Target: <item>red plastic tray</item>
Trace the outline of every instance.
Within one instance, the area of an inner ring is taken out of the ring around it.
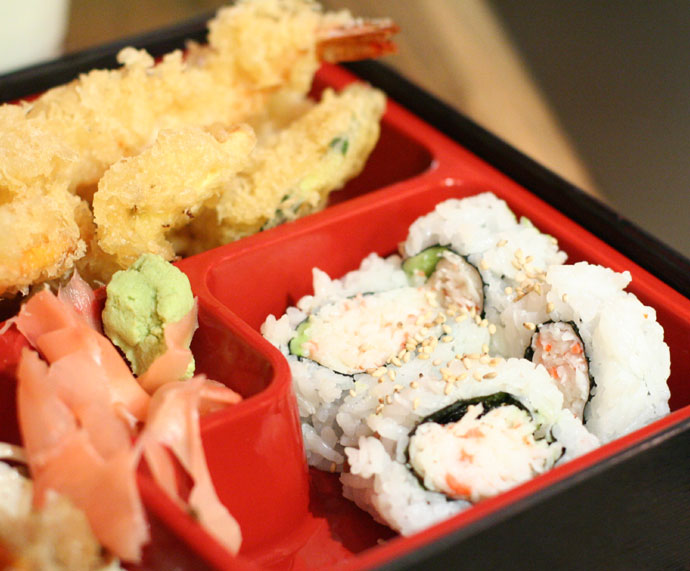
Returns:
[[[565,498],[576,486],[591,484],[596,502],[598,475],[611,466],[666,441],[679,431],[685,433],[690,419],[690,300],[495,168],[394,102],[389,100],[380,141],[362,175],[334,195],[325,211],[179,262],[179,267],[188,275],[200,305],[200,326],[192,345],[199,371],[234,388],[246,398],[242,403],[202,419],[202,437],[218,495],[242,526],[244,542],[238,558],[230,555],[190,517],[171,503],[143,473],[139,483],[152,520],[153,538],[141,568],[235,569],[254,568],[299,570],[332,567],[341,569],[398,568],[446,563],[471,547],[477,535],[486,529],[505,529],[497,524],[520,513],[537,513],[553,497]],[[489,190],[505,200],[516,214],[528,216],[538,228],[557,237],[572,262],[583,260],[632,273],[631,291],[656,310],[671,351],[671,415],[487,501],[412,537],[399,537],[342,497],[337,475],[307,469],[303,456],[300,431],[288,365],[280,353],[259,335],[259,327],[269,314],[279,315],[311,290],[311,270],[315,265],[336,278],[355,268],[370,251],[385,255],[395,252],[410,223],[444,199],[464,197]],[[12,329],[0,339],[0,440],[18,440],[13,403],[13,373],[22,339]],[[319,74],[316,91],[325,85],[340,87],[357,78],[342,68],[326,65]],[[520,537],[505,552],[519,551]],[[518,525],[508,526],[507,533],[520,532]],[[615,504],[614,513],[625,508]]]

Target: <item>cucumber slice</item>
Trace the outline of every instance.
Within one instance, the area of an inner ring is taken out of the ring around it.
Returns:
[[[290,353],[296,356],[305,358],[309,356],[302,345],[310,339],[310,319],[308,318],[299,324],[296,330],[296,335],[289,341],[288,348]]]
[[[439,260],[442,259],[445,252],[451,252],[450,248],[438,245],[432,246],[423,250],[419,253],[405,260],[402,264],[402,268],[410,280],[416,276],[422,274],[427,278],[433,273]]]

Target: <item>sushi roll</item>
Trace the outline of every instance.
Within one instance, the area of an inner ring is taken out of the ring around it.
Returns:
[[[664,333],[656,318],[656,310],[641,303],[636,296],[624,290],[632,279],[629,272],[620,273],[603,267],[582,262],[572,265],[565,265],[549,268],[546,278],[545,309],[549,320],[571,323],[575,326],[581,341],[592,381],[584,413],[585,425],[604,442],[617,438],[668,414],[670,393],[667,382],[670,372],[670,351],[664,340]],[[580,374],[582,385],[586,375]],[[585,359],[580,358],[582,368]]]
[[[483,193],[463,199],[451,199],[438,204],[434,211],[418,219],[411,225],[406,239],[402,246],[402,257],[409,259],[432,246],[441,245],[464,257],[481,275],[486,302],[485,314],[490,321],[497,322],[501,310],[513,300],[507,291],[529,290],[539,283],[549,265],[565,263],[567,255],[558,248],[557,241],[550,235],[542,233],[525,217],[518,219],[503,200],[490,193]]]
[[[488,327],[475,319],[483,304],[482,287],[474,288],[472,301],[461,301],[455,287],[456,302],[447,298],[444,287],[436,287],[446,273],[456,264],[456,256],[450,253],[438,257],[432,267],[427,264],[428,280],[416,280],[410,266],[403,268],[400,257],[392,256],[385,260],[377,256],[367,257],[359,269],[333,281],[320,271],[314,273],[314,295],[303,298],[280,319],[268,318],[261,330],[285,355],[290,365],[296,390],[308,456],[312,465],[340,471],[344,461],[343,450],[361,435],[374,433],[376,422],[369,418],[403,386],[393,381],[400,367],[411,360],[424,362],[434,353],[434,360],[448,360],[457,354],[477,354],[488,348],[490,333]]]
[[[453,499],[462,499],[474,503],[506,490],[550,469],[563,453],[563,445],[540,433],[541,429],[530,410],[510,394],[503,392],[455,402],[423,419],[412,431],[407,451],[408,465],[426,489],[441,492]]]
[[[413,533],[485,499],[505,491],[668,413],[669,352],[654,312],[625,290],[631,275],[584,263],[565,265],[566,257],[553,238],[539,231],[527,219],[517,219],[504,202],[488,192],[460,200],[447,200],[413,223],[398,253],[385,258],[371,253],[356,270],[336,279],[314,269],[314,294],[303,297],[280,318],[268,316],[261,333],[284,354],[290,365],[298,403],[307,460],[311,466],[340,473],[344,495],[382,522],[404,534]]]
[[[433,381],[441,373],[430,368],[418,384],[414,395],[402,390],[399,404],[403,405],[406,397],[413,399],[409,406],[412,413],[403,423],[408,430],[400,436],[397,445],[392,446],[393,433],[377,433],[373,436],[362,436],[354,446],[345,449],[349,468],[340,475],[345,495],[383,522],[404,534],[413,533],[441,519],[522,483],[550,469],[554,466],[595,448],[600,443],[563,404],[563,397],[544,368],[524,359],[507,359],[495,364],[469,363],[459,360],[450,366],[458,374],[469,364],[471,373],[461,381],[454,381],[453,389],[439,395]],[[394,410],[387,410],[382,416],[395,419]]]

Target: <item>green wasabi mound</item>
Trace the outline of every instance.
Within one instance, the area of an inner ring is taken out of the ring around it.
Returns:
[[[193,308],[194,300],[190,284],[186,275],[177,268],[159,256],[151,254],[142,254],[129,269],[116,272],[106,288],[107,296],[104,310],[102,316],[105,333],[115,345],[122,350],[136,375],[142,375],[157,357],[165,352],[164,325],[179,321]],[[185,377],[192,377],[195,365],[192,359]]]

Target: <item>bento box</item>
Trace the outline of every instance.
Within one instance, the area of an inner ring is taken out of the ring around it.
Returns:
[[[199,327],[192,344],[198,370],[240,392],[243,402],[202,418],[201,431],[210,471],[219,497],[237,519],[245,538],[238,557],[232,556],[189,515],[168,499],[143,471],[138,481],[150,518],[153,538],[138,569],[287,569],[536,568],[547,565],[562,568],[682,568],[690,564],[690,320],[690,263],[674,252],[380,64],[364,63],[344,67],[324,65],[317,77],[315,92],[328,85],[340,88],[360,77],[385,90],[389,97],[380,139],[362,174],[332,195],[326,210],[177,262],[199,300]],[[268,314],[279,315],[310,291],[314,266],[337,278],[354,269],[371,251],[383,256],[395,253],[410,224],[443,201],[492,191],[518,215],[527,217],[542,231],[556,237],[571,262],[585,261],[632,273],[630,290],[644,303],[655,308],[671,352],[670,415],[411,536],[399,536],[343,497],[338,475],[307,468],[289,367],[282,354],[259,333]],[[32,93],[113,55],[116,45],[8,77],[1,97],[8,100]],[[0,338],[0,440],[18,441],[13,397],[13,376],[22,340],[10,331]],[[154,52],[181,45],[188,37],[199,37],[204,25],[200,22],[133,42]]]

